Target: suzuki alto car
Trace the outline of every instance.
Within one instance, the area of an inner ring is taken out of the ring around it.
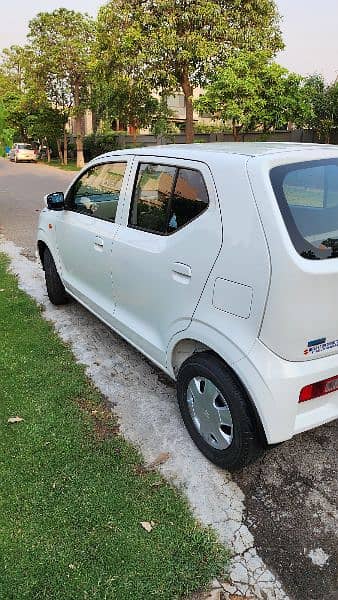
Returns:
[[[16,163],[26,161],[33,162],[37,162],[37,154],[35,150],[31,144],[25,143],[15,143],[9,153],[9,159]]]
[[[143,148],[109,153],[95,159],[80,172],[65,194],[58,192],[48,195],[40,216],[37,243],[51,303],[61,304],[73,297],[139,350],[176,381],[179,406],[187,430],[201,451],[213,462],[230,470],[240,469],[258,456],[268,446],[335,419],[338,413],[338,148],[333,146],[277,143],[216,143]]]

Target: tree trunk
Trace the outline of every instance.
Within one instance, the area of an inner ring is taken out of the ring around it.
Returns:
[[[50,147],[49,146],[48,141],[47,144],[46,148],[47,156],[47,162],[50,163],[51,159]]]
[[[76,151],[77,167],[82,168],[84,165],[83,140],[84,120],[83,115],[80,111],[80,95],[79,82],[76,80],[74,88],[74,97],[75,119],[75,127],[76,147]]]
[[[96,111],[92,110],[92,130],[93,134],[96,134],[97,132],[98,127],[98,123]]]
[[[63,164],[66,165],[68,164],[68,141],[66,129],[66,123],[64,127],[63,150]]]
[[[76,141],[77,167],[81,168],[85,165],[84,164],[83,139],[83,120],[82,115],[80,115],[76,117]]]
[[[235,119],[232,119],[232,131],[233,137],[235,142],[239,141],[238,140],[237,130],[236,123]]]
[[[186,143],[194,143],[194,132],[193,109],[193,88],[190,82],[188,72],[186,68],[184,68],[182,73],[181,84],[185,99],[186,112],[185,129],[185,137]]]
[[[62,142],[61,139],[57,139],[57,145],[58,153],[61,165],[62,163],[63,165],[63,158],[61,142]]]
[[[132,137],[133,144],[135,147],[137,143],[138,129],[138,125],[137,121],[133,120],[132,120],[129,127],[129,133]]]

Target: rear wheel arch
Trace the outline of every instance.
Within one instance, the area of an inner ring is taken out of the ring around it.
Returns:
[[[237,372],[219,353],[209,346],[203,343],[193,339],[182,339],[174,346],[171,356],[171,363],[172,369],[176,378],[181,367],[185,361],[195,354],[200,353],[206,353],[213,357],[217,360],[222,362],[224,369],[230,372],[241,388],[246,397],[251,416],[256,426],[259,438],[262,444],[267,445],[267,438],[263,424],[255,403],[246,386]]]
[[[177,378],[177,393],[179,406],[183,420],[192,439],[205,456],[220,467],[233,471],[241,469],[262,455],[267,447],[266,439],[257,412],[245,388],[235,372],[225,362],[220,356],[213,352],[203,351],[194,353],[183,362],[179,370]],[[211,396],[214,391],[220,395],[213,402]],[[224,447],[224,439],[231,435]],[[223,407],[227,410],[222,416]],[[215,412],[219,413],[215,419]]]

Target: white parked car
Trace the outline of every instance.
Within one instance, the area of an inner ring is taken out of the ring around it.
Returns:
[[[177,382],[178,401],[185,425],[200,450],[213,462],[230,470],[239,469],[257,457],[266,446],[284,441],[296,434],[333,420],[338,414],[338,147],[320,145],[265,143],[217,143],[143,148],[109,153],[95,159],[82,170],[65,194],[59,192],[46,196],[38,227],[38,249],[45,272],[48,295],[53,304],[63,304],[71,295],[132,344]]]
[[[9,153],[9,159],[16,163],[26,161],[37,162],[37,155],[36,151],[31,144],[25,143],[15,143],[12,147]]]

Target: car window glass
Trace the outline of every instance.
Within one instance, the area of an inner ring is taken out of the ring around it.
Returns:
[[[208,205],[209,201],[206,186],[202,175],[198,170],[186,169],[179,169],[171,204],[168,227],[169,232],[180,228],[200,214]]]
[[[96,166],[88,170],[75,184],[72,193],[70,209],[77,212],[105,220],[115,222],[116,212],[126,166],[125,162],[116,162]]]
[[[306,258],[317,259],[334,258],[338,256],[338,161],[333,160],[325,160],[311,161],[304,163],[285,165],[271,169],[271,179],[279,206],[293,242],[299,253]]]
[[[141,228],[148,231],[165,234],[167,229],[168,209],[168,204],[171,197],[176,169],[175,167],[152,164],[141,164],[139,167],[134,191],[132,204],[129,219],[129,225]]]

